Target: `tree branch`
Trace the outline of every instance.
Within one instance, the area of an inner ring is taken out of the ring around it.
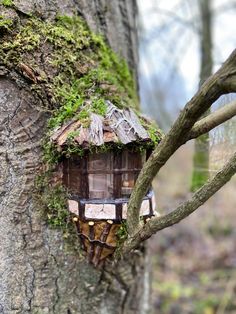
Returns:
[[[234,50],[221,68],[204,83],[196,94],[186,105],[170,130],[159,145],[155,149],[141,171],[137,180],[132,194],[131,195],[128,207],[127,224],[128,232],[130,236],[134,235],[140,228],[139,221],[139,212],[141,203],[143,198],[150,186],[153,179],[161,168],[179,147],[187,141],[189,132],[195,123],[212,104],[215,101],[222,95],[228,93],[236,91],[236,50]]]
[[[215,175],[213,179],[209,181],[196,192],[193,195],[191,199],[178,206],[175,210],[168,214],[164,216],[159,218],[155,217],[149,220],[136,234],[131,237],[125,242],[122,251],[124,255],[139,245],[139,243],[147,239],[152,235],[157,232],[163,229],[173,225],[179,222],[188,216],[192,213],[204,203],[224,185],[229,181],[236,172],[236,152],[233,155],[220,171]]]
[[[214,128],[225,122],[230,119],[236,115],[236,99],[228,104],[214,112],[199,121],[195,123],[191,131],[190,131],[188,139],[192,139],[198,137],[203,134],[208,132]]]

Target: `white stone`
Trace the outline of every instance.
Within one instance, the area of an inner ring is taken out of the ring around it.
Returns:
[[[74,200],[68,200],[68,203],[69,211],[77,215],[78,215],[79,212],[78,211],[79,209],[78,202]]]
[[[85,217],[91,219],[115,219],[116,217],[116,208],[114,204],[86,204],[85,207]]]

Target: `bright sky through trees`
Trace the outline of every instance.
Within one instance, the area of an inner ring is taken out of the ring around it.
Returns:
[[[185,82],[186,96],[186,101],[196,90],[198,85],[199,75],[199,40],[198,36],[199,26],[199,15],[197,7],[197,0],[172,0],[174,1],[155,0],[143,1],[139,0],[139,8],[141,23],[143,30],[143,37],[145,41],[145,52],[140,55],[140,71],[146,76],[152,76],[156,71],[162,73],[163,80],[169,79],[171,71],[178,71],[180,76],[182,76]],[[236,2],[231,0],[212,0],[213,9],[215,14],[213,22],[214,60],[215,65],[214,69],[215,71],[236,46],[235,30]]]

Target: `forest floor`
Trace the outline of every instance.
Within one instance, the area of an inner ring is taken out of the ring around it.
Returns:
[[[152,300],[155,314],[236,314],[236,179],[235,177],[205,204],[190,216],[180,223],[160,232],[150,240],[150,246],[152,257],[153,272],[152,277]],[[159,213],[165,213],[173,209],[181,202],[191,195],[189,189],[191,177],[193,144],[189,143],[179,150],[160,173],[154,183],[154,187]],[[211,163],[211,170],[216,170],[226,153],[220,148],[210,152],[212,156],[219,161],[217,165]]]

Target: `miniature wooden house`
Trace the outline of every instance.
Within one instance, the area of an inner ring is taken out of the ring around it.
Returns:
[[[127,216],[127,207],[128,201],[138,175],[151,150],[144,148],[146,144],[152,141],[146,129],[141,123],[139,118],[132,109],[119,109],[107,100],[107,113],[103,116],[93,113],[90,114],[88,123],[84,126],[80,120],[73,119],[63,126],[56,130],[50,139],[56,144],[58,151],[63,151],[71,138],[71,134],[74,134],[73,139],[73,145],[78,147],[83,150],[83,155],[74,153],[69,156],[62,159],[63,179],[63,183],[68,189],[71,195],[68,201],[68,209],[73,215],[73,221],[76,223],[78,234],[81,239],[82,244],[88,255],[89,261],[96,265],[102,263],[106,257],[113,253],[117,245],[117,232],[122,222],[126,220]],[[154,195],[151,188],[144,198],[141,205],[140,214],[144,220],[155,214],[155,204]]]

